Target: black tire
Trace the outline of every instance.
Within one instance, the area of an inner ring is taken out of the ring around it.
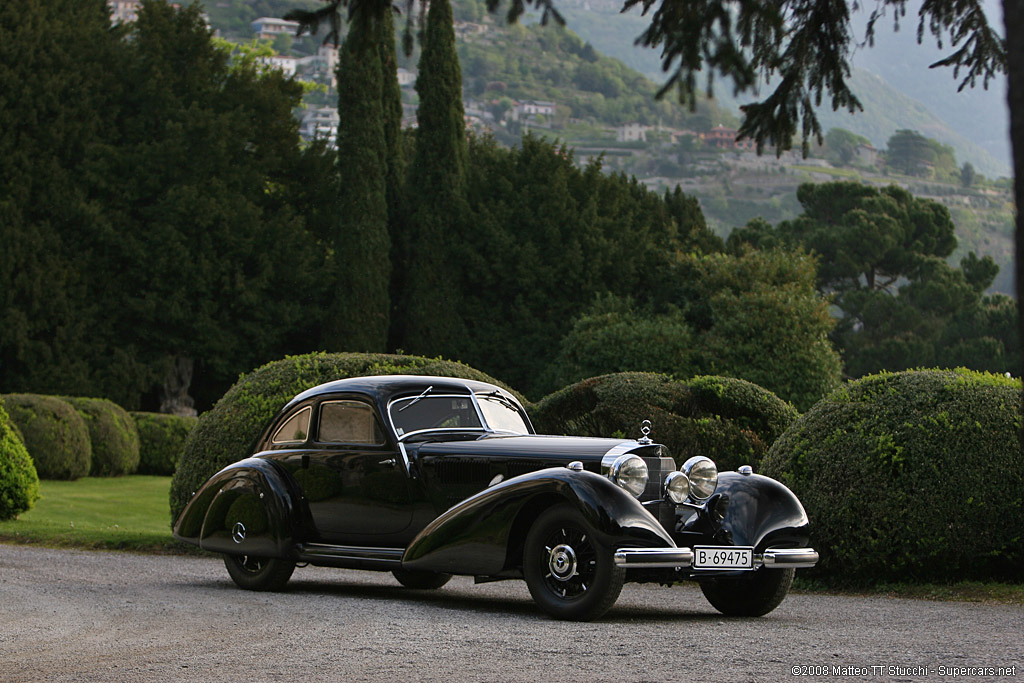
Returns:
[[[600,545],[591,526],[577,509],[566,503],[548,509],[541,514],[527,533],[523,556],[523,570],[525,579],[533,599],[544,612],[558,619],[581,621],[593,620],[605,614],[617,600],[625,578],[625,569],[614,564],[611,550]]]
[[[430,590],[441,588],[452,578],[452,574],[435,572],[399,569],[393,569],[392,574],[404,587],[412,589]]]
[[[747,576],[710,579],[701,582],[702,591],[707,599],[717,610],[726,615],[735,616],[758,617],[771,612],[784,600],[792,583],[795,569],[766,569],[762,568]]]
[[[295,562],[277,558],[265,558],[242,555],[225,555],[224,560],[228,573],[237,585],[242,588],[255,591],[276,591],[282,589],[291,576],[296,566]]]

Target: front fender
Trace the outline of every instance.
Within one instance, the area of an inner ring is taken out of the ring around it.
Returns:
[[[285,557],[291,553],[294,542],[294,524],[297,501],[281,472],[270,462],[257,458],[249,458],[228,466],[209,479],[193,496],[174,525],[173,532],[175,538],[213,552],[251,555],[263,557]]]
[[[720,473],[716,492],[729,495],[729,503],[722,524],[724,528],[730,531],[735,545],[752,545],[758,553],[769,547],[805,547],[809,542],[809,522],[805,510],[796,495],[781,483],[771,478],[755,474],[744,475],[732,471]]]
[[[675,547],[671,537],[653,516],[632,496],[606,478],[591,472],[570,470],[566,468],[550,468],[522,475],[493,486],[456,505],[429,524],[407,547],[402,562],[403,568],[462,574],[493,576],[519,565],[523,537],[538,514],[551,505],[564,502],[574,505],[596,530],[598,542],[609,548],[632,547]]]

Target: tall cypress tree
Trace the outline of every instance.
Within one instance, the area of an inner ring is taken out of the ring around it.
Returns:
[[[330,350],[381,351],[386,349],[390,315],[391,242],[388,231],[387,168],[384,125],[382,56],[377,41],[350,33],[340,51],[338,67],[338,111],[340,120],[337,141],[340,184],[336,228],[332,241],[334,250],[333,276],[335,297],[325,323],[323,342]],[[375,31],[387,30],[382,25],[391,23],[374,17],[370,24]]]
[[[385,178],[392,267],[390,287],[391,300],[394,311],[405,283],[404,255],[408,252],[407,233],[405,227],[408,223],[408,204],[405,197],[405,184],[407,169],[405,150],[405,140],[402,129],[403,108],[401,98],[401,90],[397,76],[397,56],[393,13],[387,10],[380,25],[379,39],[382,73],[382,107],[385,148],[386,178]],[[392,315],[388,347],[394,348],[400,345],[402,328],[397,322],[401,316]]]
[[[456,53],[452,10],[449,0],[433,0],[428,13],[416,87],[420,98],[415,155],[410,169],[409,194],[412,199],[408,267],[403,310],[403,346],[408,352],[457,355],[466,329],[460,314],[460,247],[465,217],[465,167],[467,155],[461,85],[461,71]]]
[[[397,223],[401,210],[405,181],[406,166],[401,124],[403,112],[401,98],[401,91],[397,76],[397,61],[394,19],[392,12],[388,11],[383,14],[379,34],[382,81],[381,85],[383,129],[385,143],[386,189],[389,223],[393,225]]]

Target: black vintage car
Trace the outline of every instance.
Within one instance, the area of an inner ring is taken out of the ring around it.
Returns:
[[[227,571],[240,587],[255,590],[278,590],[288,581],[297,563],[389,571],[405,586],[421,589],[439,588],[454,574],[475,576],[478,582],[524,578],[539,608],[558,618],[586,620],[601,616],[614,604],[625,581],[664,583],[697,580],[711,604],[725,614],[757,616],[773,610],[786,596],[795,568],[814,566],[818,554],[808,547],[808,520],[800,502],[786,487],[743,466],[739,472],[719,472],[710,458],[693,457],[679,468],[665,448],[645,436],[634,440],[537,435],[517,398],[493,384],[451,378],[414,376],[344,378],[296,395],[268,425],[251,456],[220,471],[196,492],[173,527],[176,538],[224,555]]]

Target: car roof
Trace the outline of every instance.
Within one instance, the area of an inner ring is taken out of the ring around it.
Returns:
[[[507,396],[514,397],[511,393],[495,385],[479,381],[459,378],[418,375],[382,375],[380,376],[362,376],[337,380],[316,386],[299,394],[288,403],[291,405],[324,394],[353,392],[370,396],[379,401],[386,403],[396,397],[408,394],[414,395],[421,392],[428,387],[433,387],[432,393],[454,393],[465,394],[496,390]]]

